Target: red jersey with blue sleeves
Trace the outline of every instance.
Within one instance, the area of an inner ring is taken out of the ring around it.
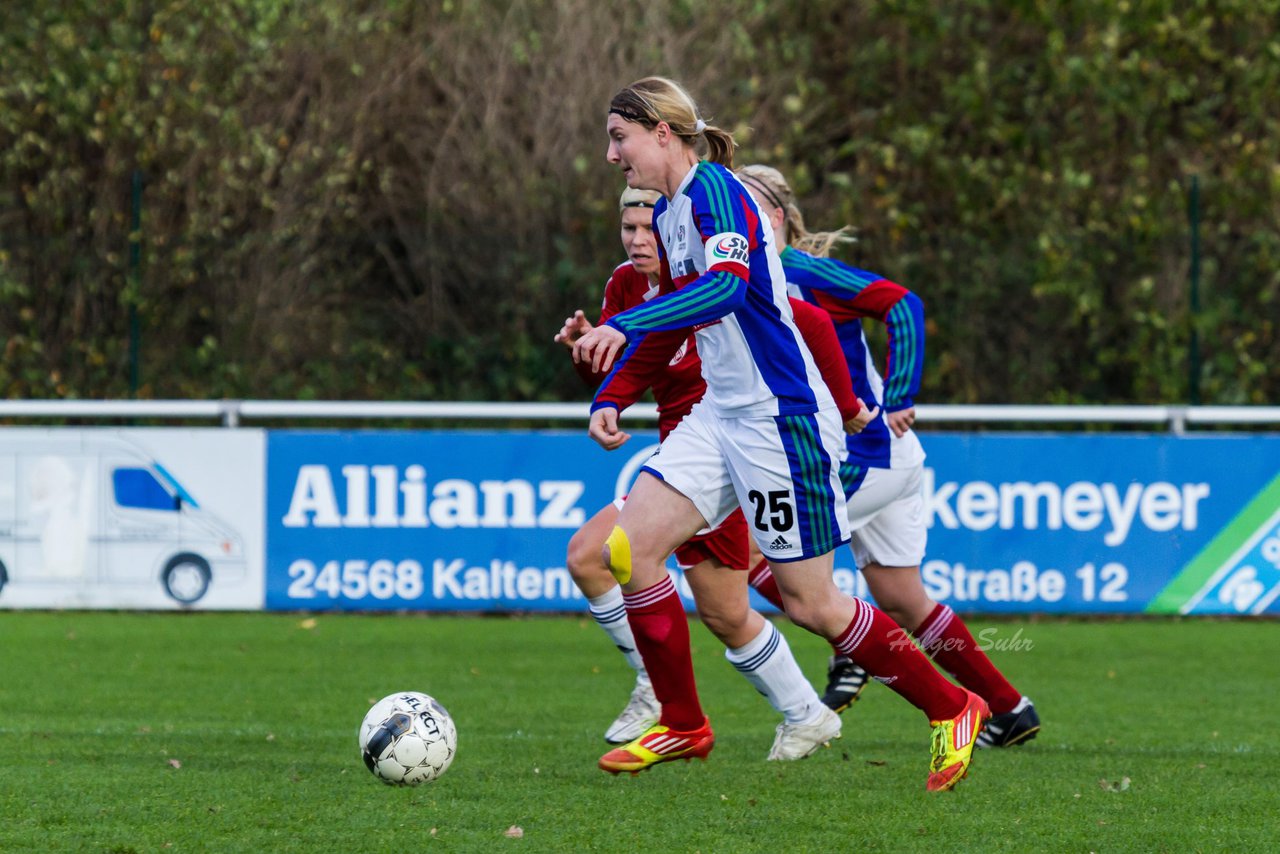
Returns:
[[[880,405],[885,413],[914,407],[914,396],[918,393],[924,362],[924,304],[913,292],[876,274],[847,265],[834,259],[817,257],[788,246],[780,256],[791,288],[801,298],[826,310],[832,317],[851,375],[855,393],[869,406]],[[846,438],[850,463],[883,468],[904,467],[921,463],[925,455],[915,434],[910,431],[901,439],[894,437],[883,417],[877,418],[860,433]],[[881,378],[868,347],[861,320],[870,317],[887,324],[889,350],[885,380]]]
[[[614,315],[607,323],[627,335],[628,346],[614,370],[602,384],[592,410],[610,404],[610,385],[627,376],[631,359],[647,359],[651,350],[670,352],[676,345],[662,338],[652,343],[649,338],[693,326],[707,386],[704,402],[726,417],[810,414],[834,406],[832,397],[795,323],[786,288],[786,280],[772,232],[749,193],[728,169],[705,160],[692,167],[671,199],[659,199],[654,219],[664,279],[663,293],[649,302]]]

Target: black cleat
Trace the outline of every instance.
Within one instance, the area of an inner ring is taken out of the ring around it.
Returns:
[[[868,680],[868,673],[845,656],[837,655],[830,659],[828,670],[828,681],[822,700],[825,705],[836,712],[841,713],[856,701]]]
[[[981,748],[1017,746],[1036,737],[1041,725],[1039,717],[1031,700],[1024,696],[1012,711],[993,715],[977,738],[976,746]]]

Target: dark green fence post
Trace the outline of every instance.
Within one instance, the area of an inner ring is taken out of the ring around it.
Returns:
[[[1201,361],[1199,349],[1200,269],[1200,207],[1198,175],[1192,175],[1188,200],[1188,214],[1190,226],[1190,296],[1189,387],[1189,403],[1194,406],[1201,404],[1200,391]]]
[[[138,305],[140,293],[141,212],[143,177],[141,171],[135,169],[132,174],[132,202],[131,225],[129,241],[130,289],[128,297],[129,329],[129,368],[130,396],[136,398],[139,387],[139,351],[140,327],[138,315]]]

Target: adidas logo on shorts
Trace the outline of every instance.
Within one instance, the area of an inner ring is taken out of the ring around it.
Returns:
[[[780,550],[784,550],[792,548],[792,545],[781,534],[770,543],[770,548],[775,551]]]

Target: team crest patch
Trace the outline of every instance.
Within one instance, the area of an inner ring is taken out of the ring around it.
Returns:
[[[681,344],[680,346],[669,362],[669,366],[674,366],[683,360],[688,351],[688,337]]]
[[[723,233],[710,238],[706,243],[706,255],[708,268],[720,263],[730,262],[747,265],[749,260],[749,243],[742,235],[734,233]]]

